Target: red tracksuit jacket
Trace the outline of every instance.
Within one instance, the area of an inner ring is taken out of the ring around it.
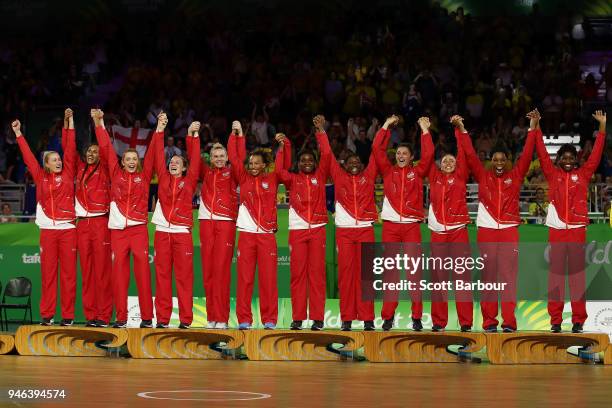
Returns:
[[[75,137],[68,138],[65,149],[62,171],[58,173],[52,173],[45,170],[40,165],[35,157],[32,153],[24,136],[19,136],[17,140],[18,145],[22,153],[24,161],[33,178],[36,185],[36,198],[46,216],[55,221],[75,220],[74,197],[74,182],[75,168],[74,157],[76,153]]]
[[[446,227],[449,226],[464,225],[470,223],[466,200],[466,185],[469,176],[469,172],[462,146],[458,142],[458,150],[456,160],[456,168],[454,172],[449,174],[442,172],[433,162],[430,166],[430,170],[428,175],[430,186],[430,197],[431,207],[438,222]]]
[[[455,134],[465,153],[471,171],[479,185],[479,200],[498,224],[520,224],[519,199],[520,190],[532,159],[535,141],[535,131],[529,131],[522,154],[511,171],[505,172],[498,178],[494,169],[488,170],[484,168],[474,150],[468,133],[462,133],[456,130]]]
[[[376,221],[378,216],[374,199],[375,181],[378,170],[372,151],[368,165],[364,170],[356,175],[352,175],[340,166],[333,155],[330,145],[326,137],[317,139],[321,150],[321,155],[328,158],[330,173],[334,182],[335,188],[335,201],[342,205],[349,215],[357,221]]]
[[[421,134],[421,160],[417,166],[408,165],[402,168],[396,165],[392,165],[388,158],[386,149],[391,135],[391,131],[381,128],[377,134],[373,146],[373,152],[378,166],[383,177],[384,187],[384,193],[394,210],[403,218],[413,218],[421,220],[424,218],[423,199],[423,178],[426,177],[432,161],[434,148],[430,133]]]
[[[583,166],[568,172],[553,164],[542,139],[542,133],[540,129],[535,130],[536,147],[541,167],[549,184],[549,190],[548,194],[550,201],[554,206],[560,219],[568,225],[589,225],[587,201],[588,188],[591,178],[598,166],[604,149],[606,134],[598,132],[592,152]]]
[[[284,155],[280,155],[281,163],[279,163],[278,174],[282,183],[284,183],[289,193],[289,202],[294,211],[306,222],[310,225],[314,225],[327,223],[328,219],[326,204],[326,183],[329,173],[330,161],[327,153],[321,152],[321,156],[319,160],[319,164],[313,173],[309,174],[303,173],[291,173],[287,170],[291,167],[291,145],[288,139],[283,148]],[[316,140],[321,147],[321,138],[327,140],[327,133],[316,133]]]
[[[74,160],[77,164],[76,183],[76,198],[83,208],[89,213],[108,213],[110,205],[110,178],[108,174],[107,166],[101,161],[93,165],[89,165],[79,158],[75,148]],[[75,130],[62,128],[62,146],[67,146],[67,141],[71,138],[75,139]]]
[[[219,216],[230,218],[236,221],[238,210],[238,201],[237,184],[235,179],[232,175],[231,165],[221,168],[207,165],[203,160],[200,166],[200,177],[202,181],[201,196],[201,200],[210,213]]]
[[[246,159],[246,154],[245,137],[236,137],[233,133],[229,138],[228,143],[228,154],[231,165],[232,174],[240,188],[240,204],[244,204],[255,223],[263,230],[267,232],[276,232],[277,228],[277,210],[276,205],[278,182],[278,178],[276,172],[259,174],[261,175],[254,177],[245,169],[243,164]],[[276,166],[282,162],[279,156],[283,154],[280,148],[276,158]]]
[[[123,169],[111,144],[110,138],[105,128],[101,126],[95,129],[96,136],[100,147],[101,159],[107,164],[111,182],[111,201],[115,202],[119,210],[123,216],[130,220],[147,223],[148,217],[148,207],[149,187],[153,172],[154,162],[154,153],[155,149],[154,145],[155,137],[148,148],[144,163],[143,170],[132,173],[127,172]]]
[[[193,210],[192,205],[194,193],[198,182],[198,175],[200,168],[200,141],[199,137],[186,136],[186,145],[189,164],[186,175],[177,177],[171,175],[166,165],[163,144],[164,133],[154,133],[152,145],[155,143],[155,168],[159,179],[158,186],[158,197],[164,217],[170,224],[183,226],[191,228],[193,224]]]

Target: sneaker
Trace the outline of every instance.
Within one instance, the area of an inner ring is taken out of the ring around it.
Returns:
[[[444,332],[445,330],[445,328],[443,326],[439,325],[433,325],[432,328],[432,332]]]
[[[460,331],[463,332],[471,332],[471,326],[467,325],[462,325]]]
[[[127,328],[127,321],[116,321],[113,325],[112,327],[115,328]]]
[[[268,322],[264,323],[264,329],[267,330],[272,330],[276,328],[276,324],[271,322]]]
[[[53,318],[42,318],[40,324],[40,325],[45,326],[52,326],[54,323]]]
[[[303,321],[299,320],[293,320],[290,326],[291,331],[292,330],[300,330],[302,329],[302,325]]]
[[[368,320],[370,321],[364,321],[364,331],[374,331],[375,329],[374,321],[372,320]]]
[[[382,327],[383,331],[388,331],[392,329],[394,325],[394,318],[389,319],[385,320],[384,321]]]
[[[62,319],[62,321],[60,323],[61,326],[68,327],[73,325],[73,319]]]
[[[249,323],[240,323],[238,329],[241,330],[249,330],[251,328],[251,324]]]
[[[572,333],[583,333],[583,324],[581,323],[574,323],[572,327]]]
[[[105,328],[109,326],[109,322],[108,321],[100,320],[96,320],[96,327],[98,327]]]
[[[184,323],[181,322],[178,327],[180,329],[188,329],[190,328],[190,324]]]
[[[562,331],[561,324],[554,324],[552,325],[551,326],[551,332],[554,333],[561,333]]]
[[[228,324],[224,322],[216,322],[215,329],[219,329],[226,330],[228,329]]]
[[[215,329],[216,327],[216,322],[212,321],[209,321],[207,324],[206,328],[209,329]]]
[[[157,329],[165,329],[169,328],[169,324],[168,323],[164,323],[158,322],[156,326]]]
[[[352,323],[352,321],[343,321],[341,327],[341,331],[351,331]]]
[[[503,327],[503,333],[512,333],[516,332],[516,329],[509,327]]]
[[[315,331],[319,331],[323,329],[324,325],[324,322],[320,320],[314,320],[314,321],[311,327],[311,330]]]
[[[497,333],[497,326],[494,326],[493,325],[485,327],[484,331],[488,333]]]
[[[85,326],[88,327],[98,327],[97,325],[97,321],[95,320],[89,320],[87,321]]]
[[[140,328],[153,328],[152,320],[142,320],[140,326]]]
[[[421,319],[414,319],[413,317],[412,322],[412,327],[414,331],[420,332],[423,328],[422,322]]]

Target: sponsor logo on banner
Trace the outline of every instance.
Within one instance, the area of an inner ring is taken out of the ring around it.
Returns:
[[[289,259],[290,257],[286,255],[282,255],[284,256],[278,256],[277,259],[277,265],[280,266],[289,266]]]
[[[585,331],[605,333],[609,335],[610,339],[612,339],[612,302],[587,302],[587,310],[588,318],[584,326]],[[569,309],[569,303],[565,305]]]
[[[25,264],[40,264],[40,257],[39,253],[36,253],[31,255],[23,253],[22,256],[22,263]]]
[[[141,322],[141,316],[139,307],[138,296],[128,296],[128,314],[127,327],[138,328]],[[173,311],[170,317],[171,320],[180,318],[174,311],[178,309],[178,298],[173,296],[172,301],[172,305]],[[154,317],[153,321],[153,325],[156,326],[156,320]],[[155,298],[153,298],[153,303],[155,302]]]

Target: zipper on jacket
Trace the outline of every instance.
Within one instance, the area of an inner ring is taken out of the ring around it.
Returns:
[[[565,216],[566,220],[565,223],[566,229],[569,229],[569,172],[566,172],[566,183],[565,208]]]
[[[170,229],[171,223],[172,213],[175,212],[175,199],[176,185],[176,181],[177,177],[173,177],[173,182],[172,197],[172,201],[169,219],[168,222],[168,226]]]
[[[216,195],[216,187],[217,181],[216,183],[218,173],[217,169],[214,169],[213,174],[213,189],[212,187],[213,192],[212,196],[210,212],[210,220],[213,220],[214,206]]]
[[[81,179],[81,187],[83,191],[83,196],[85,203],[86,208],[85,209],[86,213],[85,217],[88,217],[89,211],[89,206],[87,200],[87,193],[85,181],[85,177],[83,177]],[[86,170],[83,171],[86,173]],[[85,176],[87,174],[83,175]]]
[[[446,218],[446,208],[445,204],[446,194],[446,182],[448,181],[448,177],[447,180],[443,180],[442,201],[442,221],[444,226],[444,230],[447,231]],[[433,206],[432,209],[433,211]]]
[[[354,203],[355,224],[356,225],[358,225],[357,203],[357,198],[356,187],[355,176],[351,176],[352,180],[353,187]]]
[[[51,207],[52,223],[55,227],[55,209],[53,193],[53,185],[54,177],[52,173],[50,179],[51,183],[49,184],[50,188]]]
[[[125,224],[125,228],[127,228],[128,224],[129,209],[130,205],[131,187],[131,174],[128,174],[128,191],[127,198],[126,213],[125,217],[126,219]]]
[[[400,215],[399,213],[400,218],[400,222],[402,222],[402,217],[404,201],[404,188],[405,176],[405,172],[406,166],[405,166],[400,170],[402,171],[401,182],[400,201]]]
[[[308,206],[307,208],[308,224],[310,230],[311,222],[311,197],[310,184],[308,179],[308,175],[306,175],[307,194],[307,198]]]
[[[499,229],[501,217],[501,179],[499,176],[497,180],[498,188],[498,200],[497,223],[498,229]]]
[[[259,185],[259,181],[256,177],[255,179],[256,193],[258,201],[258,219],[256,223],[257,225],[257,232],[259,232],[259,223],[261,223],[261,199]]]

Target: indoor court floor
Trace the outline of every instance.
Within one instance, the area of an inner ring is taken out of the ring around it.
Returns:
[[[220,360],[145,360],[120,358],[64,357],[34,357],[10,355],[0,357],[0,407],[134,407],[309,407],[417,407],[432,406],[471,407],[564,407],[609,406],[612,399],[612,366],[566,365],[527,365],[501,366],[467,363],[432,364],[345,362],[259,362]],[[65,398],[32,401],[7,397],[10,389],[65,389]]]

